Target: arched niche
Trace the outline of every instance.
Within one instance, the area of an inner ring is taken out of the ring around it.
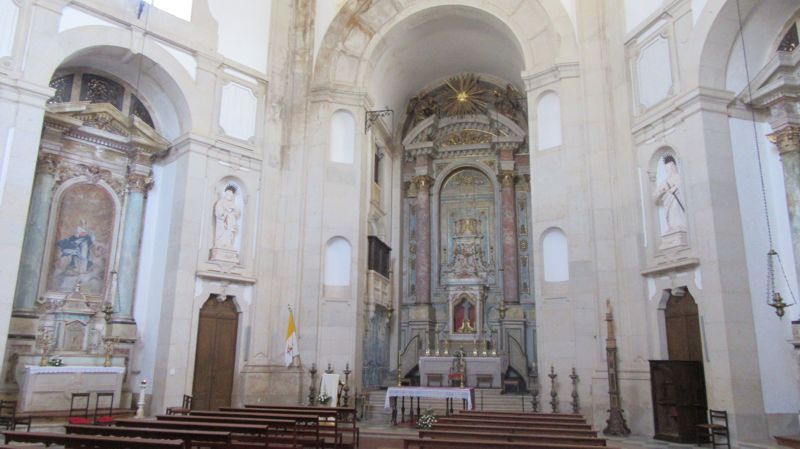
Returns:
[[[348,297],[350,293],[351,279],[351,269],[352,247],[349,241],[343,237],[333,237],[325,244],[323,275],[323,294],[327,297]]]
[[[331,117],[330,130],[330,152],[329,157],[332,162],[350,164],[354,163],[356,128],[355,123],[355,119],[349,111],[343,110],[336,110]]]
[[[562,133],[561,104],[559,95],[553,91],[547,91],[538,98],[536,112],[537,134],[537,149],[541,150],[553,148],[561,146],[563,142]]]
[[[653,155],[648,166],[649,182],[649,197],[645,202],[652,218],[651,234],[656,243],[656,253],[669,254],[676,249],[688,247],[688,204],[684,189],[685,184],[682,163],[676,151],[670,147],[660,147]]]
[[[563,230],[557,227],[552,227],[544,231],[542,235],[542,252],[543,278],[545,283],[555,283],[568,281],[570,279],[569,266],[569,254],[567,237]]]

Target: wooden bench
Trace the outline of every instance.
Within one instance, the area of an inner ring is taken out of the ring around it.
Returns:
[[[509,421],[535,423],[543,423],[562,424],[575,425],[586,424],[585,420],[564,419],[556,418],[531,417],[499,416],[478,415],[466,414],[458,414],[458,415],[446,417],[464,420],[469,420],[479,422],[504,422]]]
[[[502,425],[503,426],[488,424],[484,425],[474,424],[456,424],[437,422],[434,427],[436,429],[461,431],[466,432],[501,432],[514,434],[531,432],[574,436],[593,437],[597,437],[597,432],[591,428],[585,429],[573,429],[555,428],[544,425],[524,426],[517,427]]]
[[[503,420],[489,420],[465,418],[460,416],[456,417],[450,417],[441,417],[436,420],[442,423],[463,424],[489,424],[499,426],[521,427],[532,426],[545,426],[551,428],[573,429],[580,430],[591,430],[590,424],[580,423],[541,421],[517,420],[513,419]]]
[[[586,445],[559,444],[531,442],[516,442],[489,440],[479,440],[464,438],[434,439],[410,438],[404,438],[404,449],[414,448],[423,449],[451,449],[455,448],[462,449],[597,449],[598,446]]]
[[[47,446],[55,444],[67,447],[76,446],[87,448],[130,449],[184,449],[184,444],[182,440],[169,440],[142,438],[125,438],[91,435],[69,435],[61,433],[6,431],[4,435],[6,444],[13,441],[28,443],[41,443]]]
[[[231,432],[215,431],[203,431],[195,429],[190,430],[178,429],[169,429],[145,427],[119,427],[88,425],[64,425],[67,434],[93,435],[100,435],[122,437],[139,437],[175,440],[183,440],[186,449],[190,449],[194,445],[201,445],[204,447],[213,447],[228,448],[231,443]]]
[[[230,432],[233,438],[239,435],[246,435],[260,437],[266,439],[269,432],[268,426],[264,425],[243,424],[212,422],[193,421],[189,422],[143,419],[120,419],[115,422],[116,426],[183,430],[198,431],[211,431]]]
[[[245,408],[221,407],[220,412],[228,414],[236,413],[243,417],[257,417],[261,416],[278,417],[293,416],[299,414],[318,417],[320,435],[324,438],[330,437],[336,447],[351,446],[357,446],[359,437],[354,408],[307,407],[276,407],[265,408]],[[350,424],[349,429],[352,439],[349,444],[344,444],[343,433],[345,429],[341,424]],[[195,413],[199,416],[206,415],[210,412]]]
[[[357,424],[357,416],[355,407],[338,407],[316,406],[299,406],[277,405],[263,405],[265,404],[251,405],[247,404],[243,407],[248,410],[252,409],[257,410],[287,411],[300,410],[321,410],[325,411],[334,410],[337,412],[337,423],[341,424],[345,423],[350,424],[349,428],[351,432],[353,440],[353,444],[357,446],[360,439],[360,433]],[[219,410],[224,410],[227,408],[222,408]]]
[[[208,422],[241,424],[267,425],[269,429],[267,438],[271,447],[275,443],[316,447],[321,447],[322,441],[319,431],[319,419],[313,416],[296,416],[292,418],[285,417],[281,418],[242,417],[218,415],[197,415],[193,412],[189,415],[156,415],[157,421],[189,422]]]
[[[775,436],[773,437],[777,442],[780,446],[792,448],[800,449],[800,436],[796,435],[788,436]]]
[[[579,414],[555,413],[516,412],[490,411],[468,410],[459,410],[458,415],[465,415],[510,417],[533,418],[551,419],[558,420],[568,420],[585,422],[585,418]]]
[[[509,441],[518,442],[522,441],[529,442],[592,446],[606,446],[606,440],[595,437],[587,437],[547,434],[535,432],[517,433],[506,433],[499,431],[489,432],[483,431],[443,430],[438,428],[435,424],[433,429],[429,429],[419,430],[419,438],[425,438],[442,439],[465,438],[481,440]]]

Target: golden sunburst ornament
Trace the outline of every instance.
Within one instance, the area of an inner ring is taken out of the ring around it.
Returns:
[[[448,115],[465,115],[478,113],[484,111],[487,103],[483,98],[486,91],[479,86],[480,78],[472,74],[465,74],[449,79],[445,84],[452,90],[445,96],[445,109]]]

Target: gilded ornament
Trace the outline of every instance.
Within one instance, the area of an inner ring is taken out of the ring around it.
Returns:
[[[516,176],[513,171],[501,171],[498,175],[498,177],[501,182],[503,187],[513,187]]]
[[[480,113],[486,110],[487,101],[485,99],[486,90],[480,86],[480,78],[473,74],[464,74],[450,79],[445,83],[450,89],[444,100],[445,102],[444,106],[448,115],[464,115]]]
[[[778,147],[779,153],[784,154],[784,153],[800,151],[800,126],[787,126],[767,136],[770,141]]]
[[[136,173],[132,173],[127,175],[127,185],[128,191],[135,192],[145,192],[153,186],[154,182],[153,178],[150,176]]]
[[[441,144],[442,147],[465,145],[486,144],[491,143],[493,136],[491,133],[474,129],[467,129],[459,132],[453,133],[444,138]]]

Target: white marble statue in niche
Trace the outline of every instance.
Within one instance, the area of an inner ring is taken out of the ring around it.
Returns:
[[[228,183],[224,188],[214,207],[215,228],[214,229],[214,244],[211,250],[211,260],[239,263],[239,244],[240,222],[242,214],[241,200],[238,187],[232,183]]]
[[[660,249],[666,249],[681,246],[686,246],[687,218],[681,183],[681,178],[674,156],[668,154],[660,160],[657,170],[654,197],[655,202],[659,209],[659,217],[661,241]]]

